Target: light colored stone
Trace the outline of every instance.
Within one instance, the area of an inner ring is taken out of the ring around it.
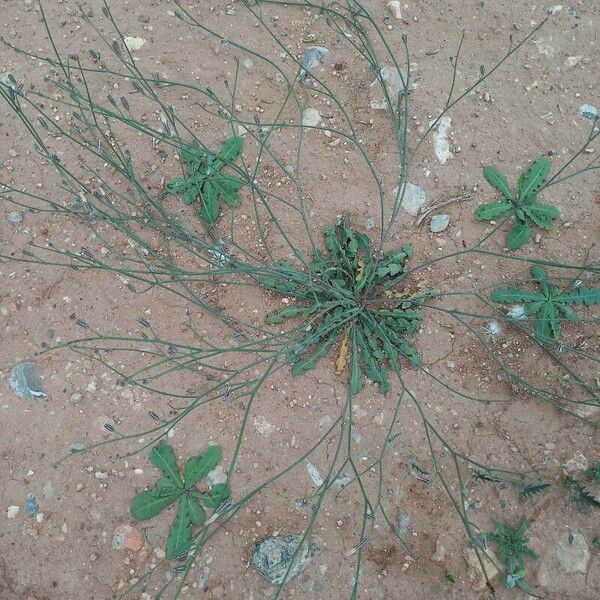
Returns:
[[[411,183],[407,183],[402,202],[401,207],[404,211],[413,216],[417,216],[427,200],[427,193],[425,189]],[[392,192],[392,198],[395,202],[399,189],[397,186]]]
[[[445,214],[441,215],[434,215],[432,216],[429,228],[432,233],[439,233],[443,231],[448,227],[450,220],[450,216]]]
[[[432,557],[432,560],[439,562],[443,562],[447,555],[447,548],[443,545],[442,538],[438,537],[436,541],[436,548],[435,552]]]
[[[224,471],[222,466],[219,465],[212,470],[208,473],[206,478],[207,484],[210,489],[216,485],[226,483],[227,481],[227,475]]]
[[[402,20],[401,7],[401,3],[397,0],[390,0],[386,5],[386,9],[389,14],[398,20]]]
[[[564,61],[564,66],[569,69],[573,68],[582,61],[583,57],[581,56],[568,56]]]
[[[437,160],[443,166],[449,159],[453,157],[453,153],[451,151],[449,138],[450,134],[451,120],[449,116],[444,115],[439,120],[436,126],[436,132],[434,138],[434,148]]]
[[[487,581],[476,553],[473,548],[467,548],[464,552],[464,558],[469,567],[469,577],[475,588],[479,590],[485,589],[487,585]],[[488,550],[486,555],[480,551],[480,556],[486,571],[487,577],[491,582],[498,574],[498,570],[494,563],[499,564],[499,562],[492,551]]]
[[[568,473],[585,470],[588,468],[588,461],[585,455],[583,455],[580,451],[576,451],[573,455],[573,457],[566,461],[563,466]]]
[[[316,67],[324,62],[329,52],[328,48],[317,46],[312,46],[304,49],[303,54],[303,71],[300,76],[300,81],[303,85],[307,85],[309,78],[309,73],[313,71]]]
[[[8,213],[7,218],[10,223],[15,224],[20,224],[23,220],[24,217],[22,212],[18,211],[12,211]]]
[[[396,109],[398,100],[400,95],[404,90],[403,79],[406,80],[406,74],[392,66],[385,66],[381,68],[380,74],[388,93],[389,99],[393,108]],[[376,110],[388,110],[387,98],[378,78],[371,83],[369,92],[370,98],[370,107]],[[415,81],[411,79],[410,88],[412,91],[416,86]]]
[[[311,462],[307,462],[307,470],[310,477],[315,486],[320,487],[324,482],[321,476],[317,467]]]
[[[21,507],[14,505],[7,507],[7,518],[10,519],[15,519],[19,512]]]
[[[583,535],[577,533],[565,532],[560,536],[556,552],[558,561],[562,569],[568,573],[577,573],[586,574],[588,563],[590,559],[590,554],[587,543]]]
[[[593,121],[597,119],[599,115],[597,107],[589,104],[582,104],[579,109],[579,113],[582,117]]]
[[[317,127],[321,121],[321,117],[320,113],[317,109],[313,108],[307,108],[303,110],[302,119],[302,125],[306,127]]]
[[[297,575],[309,565],[313,558],[319,554],[319,550],[316,544],[305,541],[301,550],[296,552],[302,541],[303,533],[266,538],[259,541],[253,546],[251,557],[251,563],[260,573],[266,579],[273,585],[281,585],[284,581],[288,581]],[[293,564],[290,569],[293,560]],[[286,577],[289,568],[289,572]]]
[[[146,41],[144,38],[138,37],[133,37],[125,36],[123,39],[124,44],[130,52],[134,52],[142,48]]]

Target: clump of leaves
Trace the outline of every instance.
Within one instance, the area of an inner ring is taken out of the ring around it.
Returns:
[[[578,506],[584,514],[590,514],[594,508],[600,508],[600,463],[596,463],[590,467],[583,473],[583,482],[568,473],[565,478],[565,484],[571,493],[571,501]]]
[[[528,539],[524,536],[529,524],[524,517],[515,528],[506,523],[495,523],[495,532],[486,534],[486,538],[495,544],[504,569],[502,579],[504,585],[508,588],[516,587],[529,594],[533,593],[532,587],[524,578],[526,570],[526,558],[537,559],[538,555],[528,547]]]
[[[178,466],[173,448],[164,442],[159,442],[150,453],[150,461],[166,475],[160,478],[154,487],[137,495],[131,502],[130,511],[134,519],[142,521],[152,519],[173,503],[178,502],[178,512],[171,526],[166,542],[166,557],[172,559],[186,555],[192,544],[192,527],[202,527],[206,519],[204,507],[215,510],[230,496],[230,488],[227,483],[217,484],[212,487],[209,492],[200,492],[196,486],[220,463],[222,455],[221,447],[214,445],[209,446],[204,453],[186,460],[182,474]]]
[[[538,315],[535,322],[535,337],[539,342],[546,343],[551,336],[558,341],[561,335],[561,313],[567,321],[577,322],[577,315],[570,305],[590,305],[600,303],[600,289],[582,287],[580,281],[569,289],[565,291],[554,285],[550,284],[546,270],[538,266],[534,266],[531,270],[532,277],[540,290],[536,292],[518,288],[507,288],[495,290],[490,296],[492,300],[501,303],[525,303],[524,316]]]
[[[348,366],[351,392],[356,393],[361,389],[363,376],[377,383],[384,394],[389,390],[388,370],[397,368],[399,359],[404,358],[414,365],[421,365],[421,357],[417,351],[406,339],[421,327],[423,312],[416,308],[433,292],[412,293],[390,289],[406,271],[406,263],[413,250],[407,245],[377,257],[373,254],[369,237],[350,228],[342,221],[336,225],[325,227],[323,231],[325,251],[316,250],[306,270],[301,270],[288,261],[276,262],[274,273],[261,278],[261,284],[271,290],[293,297],[296,301],[281,311],[270,315],[266,321],[272,325],[294,317],[310,317],[308,324],[300,329],[300,338],[288,354],[293,374],[299,375],[315,367],[318,361],[326,355],[331,347],[339,343],[335,370],[341,374]]]
[[[545,181],[550,170],[550,162],[547,157],[542,156],[535,161],[528,170],[520,175],[518,179],[516,194],[512,191],[506,178],[499,170],[492,166],[484,167],[484,177],[502,196],[500,201],[479,206],[475,213],[477,219],[487,221],[493,220],[503,216],[515,215],[513,225],[506,237],[505,243],[508,249],[513,250],[521,248],[530,240],[532,231],[529,222],[545,230],[549,230],[552,226],[554,221],[560,214],[556,207],[538,202],[537,195]]]
[[[208,224],[214,224],[220,215],[219,202],[219,197],[227,204],[233,207],[239,206],[241,201],[238,192],[244,183],[240,178],[222,173],[223,168],[234,162],[241,153],[243,148],[243,138],[235,135],[225,140],[220,151],[216,153],[202,149],[195,144],[185,145],[180,149],[180,154],[185,164],[186,176],[172,180],[165,186],[168,192],[182,195],[183,203],[192,204],[200,197],[201,205],[198,211],[200,217]]]

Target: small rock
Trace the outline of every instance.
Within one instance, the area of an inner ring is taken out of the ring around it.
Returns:
[[[26,513],[31,516],[39,512],[39,504],[37,499],[35,495],[31,493],[28,493],[24,505]]]
[[[15,519],[20,510],[20,506],[12,505],[7,508],[7,518],[10,519]]]
[[[343,488],[350,483],[353,479],[353,477],[348,474],[344,473],[340,475],[334,480],[333,485],[337,486],[338,487]]]
[[[446,214],[441,215],[434,215],[432,216],[429,228],[432,233],[439,233],[443,231],[449,226],[450,216]]]
[[[386,5],[386,9],[389,14],[393,17],[398,20],[402,20],[401,7],[401,3],[397,0],[390,0]]]
[[[129,52],[134,52],[142,48],[142,47],[146,42],[145,38],[138,37],[134,37],[124,36],[123,41]]]
[[[253,61],[251,59],[247,58],[245,58],[242,62],[243,65],[248,72],[251,71],[254,65]]]
[[[45,516],[43,512],[40,512],[36,514],[36,521],[39,525],[40,524],[43,522]]]
[[[128,524],[118,526],[115,530],[112,542],[112,548],[117,549],[130,550],[137,553],[143,547],[143,540],[140,532],[136,529]]]
[[[565,532],[560,536],[556,552],[558,561],[562,569],[568,573],[579,573],[583,574],[587,573],[587,566],[590,559],[590,554],[587,543],[583,535],[577,533]]]
[[[314,108],[307,108],[303,110],[302,119],[302,125],[308,127],[316,127],[320,124],[321,120],[321,116],[318,110]]]
[[[436,133],[434,139],[434,149],[438,162],[443,166],[449,159],[453,157],[453,153],[451,152],[449,139],[451,123],[451,118],[445,115],[439,119],[436,128]]]
[[[317,467],[312,462],[308,462],[306,467],[309,475],[312,481],[315,486],[319,487],[323,485],[324,481],[321,476]]]
[[[23,220],[24,217],[22,212],[18,211],[11,211],[10,213],[9,211],[7,218],[10,223],[16,224],[20,224]]]
[[[53,498],[54,494],[54,489],[52,485],[49,482],[44,486],[43,491],[43,495],[46,500],[50,500]]]
[[[564,6],[562,5],[557,4],[552,6],[548,8],[548,14],[552,16],[555,16],[561,12],[564,8]]]
[[[227,479],[227,475],[224,471],[222,466],[219,465],[208,473],[206,479],[209,490],[213,487],[218,484],[226,483]]]
[[[147,15],[139,15],[138,17],[138,21],[142,23],[147,23],[150,21],[150,17]]]
[[[253,547],[251,555],[251,563],[265,579],[274,585],[281,585],[283,582],[293,557],[302,541],[303,533],[265,538],[257,542]],[[297,554],[287,576],[286,581],[290,580],[304,570],[320,552],[316,544],[305,541],[304,546]]]
[[[571,459],[566,461],[563,466],[568,473],[586,470],[588,467],[588,461],[585,455],[583,455],[580,451],[576,451]]]
[[[158,559],[162,559],[165,558],[166,554],[164,550],[162,548],[158,547],[155,547],[153,551],[156,556]]]
[[[579,113],[582,117],[593,121],[597,119],[599,114],[598,110],[595,106],[588,104],[582,104],[579,109]]]
[[[400,538],[404,538],[408,530],[409,524],[410,526],[411,519],[409,514],[405,512],[401,512],[399,516],[399,520],[397,529],[397,533]]]
[[[306,86],[309,82],[309,73],[317,67],[318,65],[323,63],[329,52],[328,48],[316,46],[312,46],[304,49],[303,54],[303,61],[302,59],[303,70],[300,76],[300,83]]]
[[[27,400],[37,399],[47,397],[43,390],[42,382],[37,370],[37,365],[33,362],[27,361],[17,364],[12,370],[9,379],[10,386],[16,395],[21,398]]]
[[[14,158],[18,157],[18,152],[13,149],[9,149],[8,153],[10,157]]]
[[[406,82],[406,74],[402,71],[400,71],[394,67],[386,66],[381,68],[380,74],[388,93],[389,99],[393,108],[395,108],[400,94],[404,91],[403,78]],[[386,96],[378,78],[370,84],[370,105],[372,109],[379,110],[387,110],[388,106]],[[413,81],[410,86],[412,90],[417,86]]]
[[[407,182],[401,207],[404,211],[413,216],[417,216],[422,207],[424,206],[427,200],[427,193],[425,189],[419,186]],[[392,195],[394,202],[400,189],[396,187],[392,192]]]
[[[95,478],[99,480],[103,480],[108,479],[108,473],[106,472],[96,471],[95,474]]]
[[[439,562],[443,562],[447,555],[447,548],[443,545],[441,536],[436,541],[436,548],[435,552],[432,557],[432,560]]]
[[[475,588],[481,590],[487,588],[487,581],[476,553],[472,547],[464,550],[464,556],[465,560],[469,566],[469,577]],[[490,581],[494,579],[498,574],[498,570],[494,563],[499,564],[498,560],[492,552],[488,550],[486,555],[480,552],[480,557],[486,570],[487,576]]]
[[[564,66],[569,69],[573,68],[582,61],[583,57],[581,56],[568,56],[564,61]]]

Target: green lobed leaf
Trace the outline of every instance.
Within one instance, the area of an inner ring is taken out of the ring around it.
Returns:
[[[233,136],[228,138],[224,141],[221,149],[216,157],[225,164],[229,164],[235,160],[242,152],[244,144],[244,139],[239,136]]]
[[[278,324],[282,323],[285,319],[294,318],[298,316],[305,316],[310,313],[314,311],[316,307],[301,307],[292,305],[285,308],[279,312],[269,315],[266,320],[269,325]]]
[[[524,246],[529,240],[531,236],[531,230],[527,223],[517,219],[506,237],[506,247],[510,250],[518,249]]]
[[[352,353],[350,369],[350,380],[349,384],[350,388],[350,395],[353,396],[360,392],[362,388],[362,377],[359,358],[360,354],[356,333],[356,326],[352,326]]]
[[[218,220],[219,214],[219,209],[217,196],[217,192],[211,181],[212,180],[206,180],[202,189],[201,199],[202,201],[202,205],[199,210],[200,217],[208,224],[213,224]]]
[[[202,527],[206,519],[206,515],[203,507],[198,504],[194,499],[187,497],[186,509],[188,514],[191,525],[195,527]]]
[[[156,516],[163,510],[178,499],[181,493],[181,489],[175,488],[160,488],[157,486],[134,497],[130,504],[130,512],[134,519],[141,521],[148,520]]]
[[[186,462],[184,468],[184,481],[186,487],[193,486],[206,477],[210,471],[216,467],[222,458],[222,448],[218,445],[210,445],[202,454],[189,458]]]
[[[560,339],[561,329],[561,324],[559,318],[557,307],[554,303],[550,303],[548,309],[548,313],[550,325],[552,335],[556,340]]]
[[[166,190],[171,193],[175,194],[184,193],[190,189],[191,185],[189,178],[176,178],[166,184]]]
[[[518,288],[505,288],[503,289],[498,289],[491,293],[490,297],[493,301],[501,303],[513,303],[528,302],[543,301],[545,297],[538,293],[520,289]]]
[[[492,166],[486,166],[484,169],[484,176],[487,181],[493,187],[505,198],[512,201],[512,193],[508,182],[506,178],[499,170]]]
[[[177,464],[177,460],[172,447],[163,441],[162,441],[151,449],[149,459],[157,467],[162,470],[165,475],[176,485],[181,486],[183,483]]]
[[[547,342],[550,337],[551,331],[551,322],[552,316],[551,303],[546,302],[543,306],[541,313],[538,316],[535,323],[535,337],[539,342],[543,343]]]
[[[521,201],[527,201],[528,197],[535,193],[545,181],[550,170],[550,162],[548,158],[543,155],[534,162],[524,176],[520,177],[518,182],[519,200]]]
[[[336,343],[341,334],[341,330],[331,332],[326,340],[320,342],[320,344],[314,352],[302,360],[297,359],[293,359],[292,376],[298,376],[315,367],[319,360],[325,357],[332,345]]]
[[[554,301],[566,304],[578,304],[591,305],[600,303],[600,289],[588,288],[578,288],[572,292],[560,294],[554,297]]]
[[[560,216],[559,210],[555,207],[550,205],[534,203],[535,204],[525,205],[521,208],[531,220],[539,227],[546,230],[551,229],[554,219]]]
[[[574,310],[570,308],[570,307],[563,304],[557,304],[557,308],[562,312],[567,320],[573,322],[577,321],[578,317]]]
[[[176,516],[171,526],[166,542],[166,557],[171,560],[183,555],[187,554],[191,546],[192,540],[192,528],[190,518],[187,509],[188,499],[182,496],[179,504],[179,508]]]
[[[180,148],[180,154],[183,159],[187,162],[191,162],[200,163],[204,158],[203,153],[199,146],[193,144],[185,145]]]
[[[183,193],[183,202],[188,205],[192,204],[196,201],[199,194],[198,188],[194,186],[189,189]]]
[[[224,483],[214,485],[211,489],[209,496],[204,496],[202,499],[203,504],[208,508],[215,510],[226,500],[230,497],[231,493],[229,484]]]
[[[514,208],[511,202],[498,202],[496,203],[490,203],[479,206],[475,212],[476,219],[486,221],[493,220],[511,211]]]
[[[211,178],[211,181],[217,193],[229,206],[236,207],[240,205],[241,201],[238,191],[243,185],[241,180],[237,178],[224,175],[220,175]]]

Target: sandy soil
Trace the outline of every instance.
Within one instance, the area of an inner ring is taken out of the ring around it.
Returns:
[[[75,443],[90,444],[109,439],[108,422],[121,431],[144,431],[154,426],[148,411],[168,415],[169,399],[149,389],[120,385],[116,373],[86,356],[67,350],[37,355],[45,346],[84,337],[78,318],[107,335],[141,335],[140,317],[149,321],[159,337],[194,344],[193,329],[212,340],[227,340],[231,334],[209,316],[163,290],[134,291],[117,274],[8,262],[0,265],[0,327],[0,455],[3,486],[0,495],[0,599],[106,600],[159,562],[171,513],[148,523],[133,523],[128,510],[132,496],[154,481],[156,474],[145,453],[124,456],[133,446],[110,444],[55,465]],[[497,519],[531,518],[530,538],[541,559],[530,563],[529,578],[540,598],[586,600],[599,596],[600,557],[591,540],[600,533],[596,518],[586,516],[570,503],[561,483],[564,463],[580,451],[590,465],[600,459],[596,430],[510,386],[478,344],[458,330],[450,319],[431,313],[417,341],[429,369],[457,387],[501,401],[484,405],[457,398],[421,372],[407,370],[406,383],[417,392],[436,427],[459,451],[486,464],[515,470],[528,469],[555,485],[547,493],[525,502],[511,489],[474,483],[468,487],[469,514],[485,531]],[[441,166],[429,139],[414,163],[411,181],[426,188],[432,202],[464,197],[439,211],[450,215],[450,227],[437,236],[403,212],[389,246],[411,243],[422,261],[474,244],[487,227],[472,218],[476,206],[495,197],[482,176],[482,166],[494,163],[513,179],[534,158],[545,153],[558,165],[579,147],[591,124],[577,113],[581,103],[598,104],[600,4],[580,1],[565,7],[491,79],[468,95],[451,113],[451,158]],[[431,468],[429,453],[417,413],[410,404],[401,414],[403,429],[386,467],[385,494],[391,518],[407,512],[413,559],[380,522],[365,549],[360,594],[364,599],[483,598],[491,594],[473,582],[463,554],[468,547],[462,526],[438,480],[426,485],[409,466],[413,461]],[[400,33],[407,31],[414,68],[421,80],[413,95],[412,130],[422,130],[445,102],[451,73],[448,67],[464,29],[466,35],[457,78],[461,88],[505,52],[510,34],[519,40],[548,15],[546,4],[414,0],[402,7],[402,21],[392,18],[382,2],[366,2],[400,53]],[[328,427],[345,401],[346,381],[335,374],[332,355],[301,379],[293,379],[285,368],[274,374],[254,404],[234,480],[234,495],[244,493],[300,456]],[[296,501],[316,491],[304,463],[255,499],[211,540],[192,572],[183,598],[268,598],[275,589],[248,564],[252,543],[268,535],[301,532],[310,517],[310,506]],[[148,40],[136,54],[139,68],[223,90],[223,81],[233,76],[235,51],[175,20],[171,1],[112,2],[112,11],[124,34]],[[331,48],[320,73],[330,79],[359,126],[359,132],[389,187],[398,168],[385,118],[368,106],[372,71],[352,57],[313,13],[265,6],[265,16],[295,53],[310,43]],[[329,224],[342,212],[358,230],[377,214],[374,188],[357,153],[317,131],[308,133],[303,161],[305,194],[314,223]],[[283,598],[348,598],[355,564],[347,552],[358,542],[362,505],[355,489],[330,494],[313,532],[321,551],[317,559],[286,587]],[[599,177],[591,173],[547,192],[545,200],[562,208],[558,226],[523,251],[527,255],[578,263],[598,236]],[[17,254],[31,242],[99,252],[102,243],[73,219],[25,211],[21,224],[7,220],[14,207],[0,199],[0,244],[2,255]],[[2,104],[0,122],[0,181],[59,199],[63,193],[51,168],[33,152],[31,141],[8,108]],[[216,440],[231,457],[245,404],[235,402],[201,407],[175,429],[171,441],[179,457],[188,457]],[[469,256],[448,261],[418,275],[414,284],[448,290],[464,284],[489,285],[501,278],[526,277],[522,268],[496,259]],[[369,385],[354,402],[355,452],[366,464],[378,451],[395,406]],[[206,24],[277,59],[279,53],[264,32],[253,26],[240,3],[199,1],[191,8]],[[8,42],[46,56],[52,51],[33,1],[3,0],[0,33]],[[43,5],[62,51],[85,54],[97,41],[96,35],[74,12],[75,2],[50,0]],[[203,293],[222,308],[260,324],[281,300],[267,292],[207,285]],[[279,85],[256,65],[241,70],[237,97],[242,113],[268,119]],[[556,379],[543,358],[508,329],[490,343],[519,371],[553,383]],[[162,162],[147,140],[129,139],[148,189],[157,194],[178,168],[172,155]],[[7,382],[14,363],[35,358],[48,398],[35,401],[20,400]],[[585,573],[567,574],[555,558],[559,538],[565,531],[584,534],[592,555]],[[0,67],[33,88],[52,94],[46,64],[3,50]],[[228,133],[188,95],[172,97],[191,128],[216,143]],[[253,212],[243,203],[232,222],[239,239],[260,251]],[[141,549],[112,548],[116,528],[131,524],[143,535]],[[160,389],[186,391],[200,384],[197,372],[165,377]],[[306,98],[333,126],[341,121],[338,110],[306,92]],[[586,342],[592,353],[599,339],[590,332],[568,333],[571,343]],[[153,598],[167,576],[166,570],[134,598]],[[333,448],[325,446],[310,459],[323,472]],[[36,495],[42,517],[27,514],[24,504],[28,493]],[[267,168],[259,174],[263,186],[276,186],[282,176]],[[98,1],[87,3],[102,31],[109,31]],[[297,213],[286,222],[303,247]],[[293,159],[283,136],[273,142],[285,158]],[[123,353],[114,361],[128,370],[137,358]],[[496,581],[497,598],[520,593],[507,591]],[[120,85],[107,78],[102,94]],[[285,255],[282,242],[274,241],[276,254]],[[17,516],[7,517],[10,506],[20,506]]]

